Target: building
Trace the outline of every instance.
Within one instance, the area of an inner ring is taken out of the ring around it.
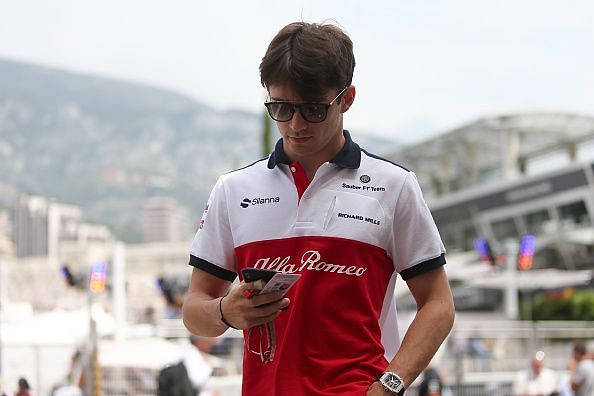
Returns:
[[[84,245],[89,242],[109,242],[114,239],[110,231],[105,225],[91,224],[83,221],[81,208],[77,206],[56,202],[45,197],[22,194],[16,199],[14,212],[13,237],[16,257],[46,256],[56,258],[60,258],[62,246],[66,244]]]
[[[47,256],[49,252],[48,216],[49,208],[49,203],[47,199],[37,196],[30,196],[22,195],[17,200],[14,212],[14,234],[15,252],[17,257]]]
[[[0,255],[4,254],[9,255],[14,255],[14,243],[12,242],[13,226],[9,211],[7,210],[0,209]]]
[[[413,170],[417,175],[425,196],[431,199],[461,190],[520,179],[526,176],[578,161],[594,157],[585,151],[594,152],[594,118],[571,114],[549,113],[530,113],[524,114],[486,117],[444,133],[438,136],[401,149],[388,155],[388,158]]]
[[[184,221],[183,210],[176,200],[171,197],[152,197],[146,199],[143,206],[143,240],[148,243],[153,242],[178,242],[187,240],[189,236],[188,226]]]
[[[431,139],[405,148],[387,157],[395,162],[402,164],[415,172],[436,221],[450,251],[469,251],[474,249],[474,240],[479,236],[488,237],[495,244],[529,233],[545,236],[562,230],[589,229],[594,222],[594,181],[592,166],[594,159],[594,118],[576,115],[543,113],[512,115],[484,118]]]
[[[448,275],[452,283],[457,308],[462,306],[457,295],[476,302],[466,304],[470,309],[479,305],[491,306],[499,304],[485,290],[506,292],[511,297],[504,269],[513,271],[532,268],[531,273],[515,274],[516,287],[528,291],[583,285],[590,279],[594,261],[594,118],[576,115],[543,113],[487,117],[389,155],[390,159],[413,170],[416,174],[448,252]],[[521,245],[527,235],[535,241],[528,266],[521,269],[518,260]],[[489,253],[483,256],[492,268],[482,264],[477,241],[486,241]],[[472,291],[473,286],[482,288],[481,292]],[[512,301],[505,306],[517,305]]]

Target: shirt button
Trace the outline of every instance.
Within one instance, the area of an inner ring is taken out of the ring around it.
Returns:
[[[296,168],[293,166],[290,167],[291,172],[295,173],[296,172]]]

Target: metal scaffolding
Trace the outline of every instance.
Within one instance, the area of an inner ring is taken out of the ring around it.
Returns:
[[[565,150],[572,161],[576,159],[577,147],[580,143],[594,139],[594,118],[580,115],[557,113],[528,113],[530,114],[507,115],[483,118],[435,137],[401,149],[388,155],[388,158],[414,171],[417,175],[422,188],[427,194],[435,196],[493,181],[511,181],[525,173],[527,162],[531,159],[554,151]]]

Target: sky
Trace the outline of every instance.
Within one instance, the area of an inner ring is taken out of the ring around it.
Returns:
[[[253,0],[247,1],[147,0],[0,0],[0,58],[36,63],[83,73],[142,83],[179,92],[220,110],[239,109],[262,112],[265,92],[260,83],[258,66],[270,40],[286,24],[295,21],[317,22],[334,21],[345,29],[353,41],[357,65],[353,82],[357,90],[356,102],[345,115],[345,126],[352,132],[374,134],[407,143],[418,142],[486,116],[527,112],[564,112],[594,116],[594,0],[505,0],[489,1],[465,0],[291,1]]]

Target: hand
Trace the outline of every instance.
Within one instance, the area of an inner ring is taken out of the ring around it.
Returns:
[[[390,392],[388,392],[378,381],[374,381],[368,389],[366,396],[394,396],[394,394]]]
[[[231,290],[228,295],[224,297],[221,307],[226,320],[235,327],[241,329],[245,329],[270,322],[280,315],[281,312],[289,306],[290,302],[288,298],[282,298],[283,292],[275,292],[257,295],[248,298],[244,297],[252,290],[261,290],[265,284],[263,280],[248,283],[242,282]]]

